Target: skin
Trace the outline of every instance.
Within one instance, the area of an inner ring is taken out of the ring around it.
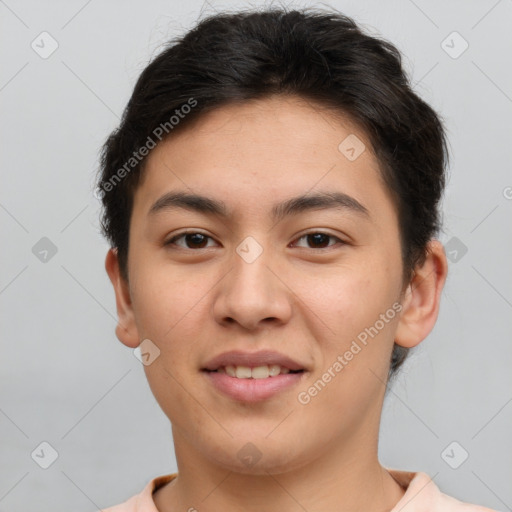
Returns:
[[[144,368],[152,391],[171,422],[179,476],[153,494],[160,512],[195,509],[202,511],[389,511],[405,492],[378,461],[378,432],[393,341],[410,348],[420,343],[434,327],[448,268],[443,248],[437,240],[430,241],[427,257],[409,282],[403,283],[398,222],[395,206],[381,177],[379,167],[366,134],[350,121],[295,97],[275,97],[218,108],[158,145],[148,157],[142,181],[135,192],[129,235],[128,282],[121,277],[115,249],[107,253],[106,269],[114,287],[119,321],[116,333],[121,342],[132,349],[148,338],[160,349],[160,356]],[[256,404],[235,401],[216,391],[200,370],[209,359],[225,351],[237,349],[251,351],[271,348],[292,357],[307,369],[298,385]],[[320,209],[289,216],[276,223],[269,217],[273,205],[290,197],[320,191],[338,191],[349,195],[368,208],[368,217],[347,209]],[[354,339],[399,301],[403,308],[306,406],[298,402],[298,393],[308,389],[350,346]],[[230,216],[224,219],[184,209],[167,209],[150,216],[150,207],[166,192],[180,190],[224,201]],[[367,149],[352,162],[337,147],[349,134],[356,134]],[[248,236],[252,236],[264,250],[252,264],[241,258],[235,248]],[[236,454],[249,441],[261,452],[261,459],[250,468]],[[208,235],[202,246],[183,238],[166,247],[165,242],[187,228]],[[303,234],[326,233],[335,238],[309,239]]]

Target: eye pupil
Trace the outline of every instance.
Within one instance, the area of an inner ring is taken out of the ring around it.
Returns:
[[[195,233],[191,234],[186,234],[185,239],[186,237],[187,245],[191,244],[195,246],[199,246],[198,245],[202,247],[206,244],[207,238],[205,235],[198,233]]]
[[[314,245],[314,246],[318,247],[318,245],[324,247],[329,245],[329,235],[328,235],[321,233],[313,233],[315,234],[311,234],[307,235],[308,244]]]

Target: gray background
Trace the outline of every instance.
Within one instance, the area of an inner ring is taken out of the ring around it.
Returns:
[[[0,0],[1,191],[0,208],[2,250],[0,270],[1,344],[0,429],[0,511],[90,511],[123,501],[142,489],[153,476],[176,471],[169,421],[160,410],[147,385],[141,363],[116,339],[114,294],[103,267],[107,246],[98,233],[99,202],[92,194],[99,147],[117,123],[139,73],[167,39],[188,29],[201,14],[247,5],[241,1],[217,3],[155,1],[133,2],[87,0],[44,2]],[[512,208],[512,143],[511,1],[332,1],[330,5],[353,17],[373,33],[388,38],[404,52],[404,62],[418,92],[444,116],[451,144],[450,179],[444,203],[444,232],[441,237],[451,253],[450,274],[443,294],[441,315],[432,334],[411,357],[385,402],[380,447],[381,462],[388,467],[428,472],[443,491],[463,500],[512,511],[512,371],[512,290],[510,221]],[[48,237],[58,250],[41,261],[32,249],[42,237]],[[60,46],[46,59],[31,48],[31,41],[48,51],[51,41],[38,35],[46,30]],[[46,470],[37,465],[51,454],[38,446],[45,440],[58,452],[58,459]],[[465,45],[458,35],[447,37],[455,30],[470,44],[466,51],[454,58]],[[455,470],[463,456],[467,450],[469,458]]]

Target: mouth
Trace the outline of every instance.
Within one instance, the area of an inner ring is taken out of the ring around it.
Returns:
[[[201,370],[208,382],[217,392],[235,401],[248,402],[257,402],[266,400],[295,386],[303,379],[308,370],[305,366],[282,354],[272,351],[263,351],[252,353],[237,351],[223,353],[211,360]]]
[[[293,370],[276,364],[274,365],[264,365],[253,367],[241,365],[236,366],[234,365],[221,366],[215,370],[210,370],[204,369],[203,372],[225,374],[230,377],[240,379],[261,379],[274,378],[280,375],[304,373],[304,369]]]

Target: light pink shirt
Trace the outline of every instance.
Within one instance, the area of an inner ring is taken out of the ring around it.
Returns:
[[[420,472],[409,472],[387,469],[393,477],[406,491],[403,496],[390,512],[497,512],[488,508],[463,502],[440,492],[438,487],[427,474]],[[152,498],[153,492],[176,477],[177,473],[157,477],[150,481],[141,493],[132,497],[124,503],[103,510],[103,512],[159,512]]]

